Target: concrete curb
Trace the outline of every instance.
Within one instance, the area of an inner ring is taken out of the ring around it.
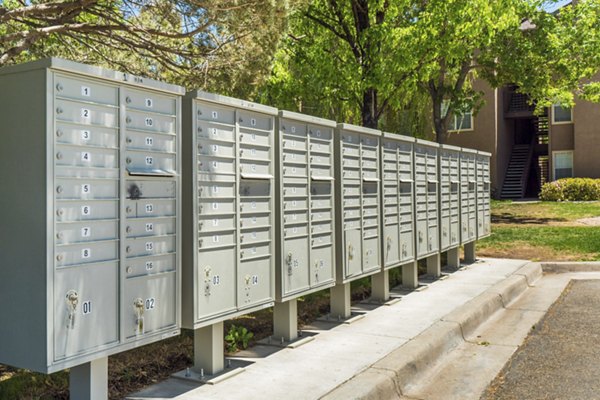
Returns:
[[[481,294],[450,313],[411,340],[339,386],[321,398],[328,400],[362,399],[366,400],[399,399],[407,388],[443,357],[464,342],[466,338],[495,313],[499,311],[515,300],[537,280],[542,276],[542,266],[538,263],[528,263],[503,280]]]
[[[600,262],[545,262],[540,264],[544,273],[558,273],[581,272],[600,272]]]

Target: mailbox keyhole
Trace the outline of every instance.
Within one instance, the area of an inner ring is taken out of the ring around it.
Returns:
[[[74,290],[69,290],[66,295],[66,299],[68,311],[68,322],[67,327],[70,329],[74,329],[75,325],[76,312],[79,299],[78,293]]]
[[[139,335],[144,333],[144,303],[143,299],[139,298],[138,298],[134,300],[134,309],[136,317],[136,334]]]
[[[140,189],[137,184],[131,184],[128,188],[128,192],[130,200],[131,199],[140,199],[142,195],[142,193]]]

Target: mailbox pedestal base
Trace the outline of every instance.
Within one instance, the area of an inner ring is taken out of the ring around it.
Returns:
[[[475,241],[472,242],[464,244],[464,259],[465,263],[472,263],[476,261],[475,248]]]
[[[402,286],[409,288],[418,288],[418,269],[417,260],[409,263],[402,266]]]
[[[330,293],[330,313],[333,318],[348,319],[351,315],[351,290],[350,283],[343,284],[337,284],[331,288]]]
[[[194,331],[194,371],[203,375],[214,375],[224,370],[224,333],[223,322],[219,322],[212,325],[201,328]]]
[[[447,266],[453,268],[458,269],[460,266],[460,260],[459,247],[454,248],[450,249],[447,252]]]
[[[281,303],[275,302],[273,313],[274,331],[274,337],[276,341],[283,337],[283,341],[290,342],[296,340],[298,337],[297,299],[294,299]]]
[[[437,253],[427,257],[426,261],[427,265],[427,274],[432,276],[436,278],[440,276],[441,276],[441,264],[440,255],[441,254]]]
[[[372,292],[371,299],[378,301],[383,302],[387,301],[390,297],[389,284],[389,270],[384,270],[372,276]]]
[[[69,385],[70,395],[70,399],[93,400],[104,400],[108,399],[108,358],[105,357],[74,367],[70,369]]]

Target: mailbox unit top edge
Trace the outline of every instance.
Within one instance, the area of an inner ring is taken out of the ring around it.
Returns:
[[[386,138],[407,142],[413,143],[417,140],[414,137],[400,134],[389,132],[383,132],[383,137]]]
[[[481,151],[477,151],[477,154],[484,156],[490,157],[493,155],[489,152]]]
[[[187,93],[186,97],[198,100],[205,101],[238,108],[274,116],[276,116],[278,111],[276,108],[269,106],[244,100],[199,90],[194,90]]]
[[[382,131],[374,129],[346,123],[338,123],[337,126],[338,129],[346,131],[350,131],[355,132],[361,134],[367,134],[377,136],[382,136]]]
[[[415,141],[415,143],[426,146],[438,148],[441,146],[436,142],[430,141],[422,139],[416,138]]]
[[[463,153],[478,154],[478,151],[474,149],[470,148],[463,148],[465,147],[461,148],[461,150]]]
[[[300,113],[289,111],[284,110],[280,110],[278,114],[280,118],[292,119],[298,121],[309,123],[322,126],[328,127],[335,128],[337,124],[336,121],[326,119]]]
[[[8,66],[0,69],[0,75],[4,75],[43,69],[49,69],[85,75],[96,78],[101,78],[118,83],[161,91],[181,95],[185,94],[185,88],[177,85],[125,73],[101,67],[76,62],[60,58],[52,57],[21,64]]]
[[[462,149],[458,146],[451,145],[445,144],[441,144],[440,147],[441,149],[448,150],[456,151],[460,152],[461,150]]]

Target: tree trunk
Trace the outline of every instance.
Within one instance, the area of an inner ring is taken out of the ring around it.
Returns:
[[[376,129],[378,125],[377,108],[377,90],[372,88],[366,90],[363,94],[363,101],[361,107],[362,121],[362,125],[369,128]]]
[[[449,109],[445,116],[442,116],[442,106],[443,100],[438,96],[432,95],[433,111],[433,121],[435,137],[435,141],[440,144],[444,144],[447,138],[448,122],[450,111]]]

